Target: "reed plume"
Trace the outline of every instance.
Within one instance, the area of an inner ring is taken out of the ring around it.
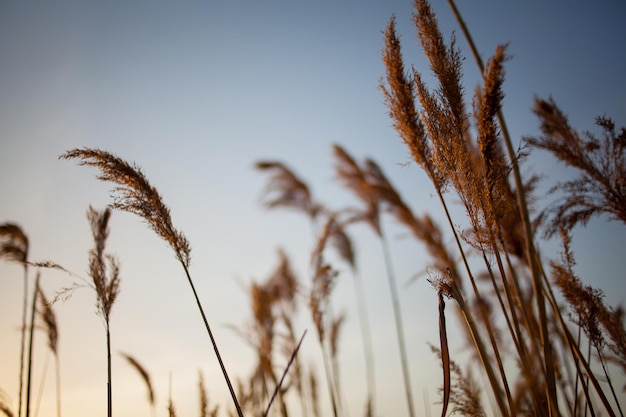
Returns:
[[[607,369],[607,363],[606,350],[607,344],[615,355],[613,359],[625,369],[626,348],[624,343],[626,339],[626,330],[622,320],[622,313],[618,313],[614,316],[620,321],[611,320],[615,313],[604,304],[602,291],[587,285],[583,285],[579,278],[574,274],[573,267],[575,263],[573,254],[571,250],[571,238],[565,226],[562,226],[560,231],[563,245],[563,251],[561,255],[561,262],[550,262],[554,284],[560,289],[565,299],[574,312],[574,318],[579,326],[584,332],[591,345],[595,348],[597,355],[620,415],[623,415],[618,397]]]
[[[155,396],[150,376],[148,372],[145,367],[141,365],[137,359],[130,355],[122,352],[120,352],[120,355],[125,358],[131,367],[137,371],[144,382],[146,386],[148,393],[148,401],[152,410],[153,417],[156,413],[155,406]]]
[[[551,191],[561,191],[565,194],[556,205],[549,208],[545,214],[551,217],[546,227],[546,235],[551,236],[557,233],[560,227],[570,230],[579,224],[584,226],[591,218],[604,214],[610,218],[626,224],[626,128],[616,129],[613,119],[603,116],[596,118],[596,125],[602,130],[602,136],[598,137],[591,133],[580,134],[570,126],[568,119],[552,98],[545,100],[537,97],[533,111],[540,121],[541,135],[526,138],[527,143],[534,147],[548,151],[559,161],[567,166],[575,169],[578,174],[577,178],[556,184]]]
[[[468,118],[465,109],[463,88],[461,84],[462,60],[454,36],[447,45],[437,25],[437,20],[427,1],[416,0],[413,19],[423,51],[429,60],[431,68],[437,80],[437,90],[431,91],[425,84],[420,73],[413,68],[412,89],[421,107],[419,114],[423,127],[419,133],[427,138],[423,142],[431,159],[429,164],[425,164],[422,158],[415,158],[416,162],[427,172],[434,185],[454,236],[477,301],[481,305],[482,296],[475,280],[442,193],[451,185],[463,203],[477,241],[473,242],[484,254],[487,249],[496,254],[499,250],[493,237],[486,239],[480,234],[484,230],[492,230],[493,215],[488,210],[484,161],[482,157],[492,158],[490,162],[504,162],[503,158],[495,159],[498,149],[494,142],[496,129],[493,123],[493,113],[498,111],[500,105],[501,63],[506,59],[502,49],[498,50],[487,75],[484,93],[477,95],[477,115],[482,123],[481,130],[483,134],[483,154],[471,140]],[[485,312],[480,309],[480,318],[487,326],[487,330],[500,372],[500,377],[509,401],[508,407],[500,393],[500,385],[491,366],[491,359],[483,344],[480,333],[460,287],[456,285],[458,293],[455,299],[462,311],[470,335],[493,388],[500,412],[504,415],[508,415],[511,405],[508,387],[493,329]],[[395,22],[392,17],[385,33],[385,46],[383,53],[387,70],[387,96],[401,96],[397,73],[402,58],[398,39],[395,33]],[[545,324],[545,308],[535,272],[533,276],[537,297],[537,303],[541,322]],[[498,185],[507,190],[502,164],[492,165],[489,170],[493,180],[497,179],[494,173],[500,174]],[[546,374],[549,381],[552,374],[549,346],[546,346],[544,359],[548,369]],[[387,100],[391,118],[397,117],[398,112],[393,109],[394,102]],[[542,340],[546,340],[545,325],[542,329]],[[397,129],[399,134],[404,140],[405,132]],[[501,274],[505,269],[498,263]],[[440,176],[431,175],[435,170]],[[397,126],[402,122],[395,119]],[[508,198],[508,203],[515,200]],[[511,192],[505,195],[510,198]]]
[[[282,321],[287,328],[288,335],[294,335],[290,316],[296,311],[296,296],[299,286],[297,278],[291,267],[288,257],[283,250],[278,250],[279,264],[269,277],[262,283],[254,282],[250,284],[249,291],[253,317],[253,321],[244,337],[252,345],[257,355],[257,364],[250,382],[251,391],[254,395],[255,404],[260,407],[261,401],[269,395],[269,384],[279,387],[280,382],[274,368],[274,348],[278,331],[278,326]],[[283,397],[285,392],[276,388],[274,395],[278,394],[283,415],[287,415],[287,408]],[[289,354],[293,353],[293,349]]]
[[[139,167],[135,164],[131,164],[111,153],[97,149],[84,148],[70,150],[61,155],[61,159],[74,159],[79,161],[79,165],[92,166],[100,169],[100,174],[96,177],[100,180],[117,184],[111,193],[112,201],[109,207],[135,214],[144,219],[149,226],[162,238],[169,244],[174,251],[177,258],[185,267],[189,267],[191,249],[187,238],[177,229],[173,226],[169,209],[163,202],[160,194],[149,182]]]
[[[98,211],[90,206],[88,210],[87,215],[91,228],[94,241],[94,247],[89,254],[89,274],[92,279],[97,298],[97,309],[104,321],[106,334],[107,356],[107,416],[111,417],[112,413],[112,390],[111,357],[110,314],[115,300],[119,292],[120,279],[119,274],[119,263],[115,257],[104,252],[109,232],[108,224],[111,213],[111,209],[107,207],[102,211]]]
[[[387,70],[387,86],[381,81],[379,86],[384,96],[394,128],[398,133],[408,149],[413,159],[427,174],[438,190],[442,185],[443,179],[433,163],[431,146],[425,128],[415,104],[416,98],[416,92],[415,85],[406,73],[402,56],[400,40],[396,33],[395,17],[392,17],[384,33],[385,45],[382,55],[383,61]]]
[[[24,366],[25,344],[27,323],[28,287],[28,253],[29,243],[28,238],[19,225],[8,222],[0,225],[0,259],[21,263],[24,269],[23,278],[23,296],[22,319],[20,349],[20,360],[18,404],[18,416],[21,417],[22,413],[22,396],[24,373]]]
[[[314,220],[323,208],[313,200],[308,185],[303,181],[287,166],[281,162],[273,161],[258,161],[255,166],[259,171],[267,171],[271,173],[270,180],[264,191],[264,197],[263,204],[268,208],[284,207],[293,209],[304,213],[313,220]]]
[[[144,219],[153,230],[170,245],[183,268],[215,353],[239,417],[243,417],[237,398],[203,308],[189,272],[191,248],[185,235],[173,226],[169,209],[163,202],[159,193],[149,182],[139,167],[124,160],[108,152],[97,149],[84,148],[70,150],[61,155],[60,159],[79,159],[79,165],[93,166],[101,170],[98,179],[116,184],[112,192],[112,208],[133,213]]]
[[[261,161],[256,164],[256,168],[263,171],[269,171],[273,173],[268,184],[265,189],[263,203],[268,208],[284,207],[303,212],[310,220],[314,234],[317,227],[316,221],[323,217],[327,220],[335,214],[313,199],[309,186],[283,163],[271,161]],[[356,273],[356,260],[352,242],[345,229],[346,224],[354,220],[350,218],[347,222],[333,221],[328,236],[328,243],[334,247],[340,258],[350,265],[353,273],[353,282],[356,295],[359,321],[363,343],[364,355],[366,366],[368,393],[368,408],[373,410],[375,397],[375,383],[372,345],[363,289]]]
[[[335,158],[335,170],[339,181],[359,199],[365,206],[363,209],[357,212],[350,218],[348,222],[364,221],[371,227],[377,236],[381,236],[379,196],[375,187],[368,179],[365,171],[344,148],[337,144],[333,144],[333,155]]]
[[[384,209],[388,212],[401,224],[408,228],[414,237],[425,245],[434,262],[434,266],[439,272],[444,273],[450,272],[455,279],[460,279],[460,275],[456,268],[456,261],[446,248],[443,239],[443,235],[439,227],[430,216],[426,215],[420,218],[414,215],[414,214],[388,179],[378,164],[368,157],[364,163],[364,170],[366,174],[367,180],[373,186],[376,191],[379,202],[383,205]]]

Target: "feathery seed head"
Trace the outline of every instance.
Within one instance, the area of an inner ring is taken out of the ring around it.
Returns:
[[[28,238],[22,230],[21,227],[13,223],[8,222],[0,225],[0,259],[4,258],[8,260],[23,263],[27,263],[28,253]]]
[[[159,193],[149,182],[139,167],[124,160],[108,152],[97,149],[84,148],[70,150],[61,155],[60,159],[77,159],[80,165],[93,166],[99,169],[100,173],[97,179],[118,185],[112,190],[112,208],[138,215],[146,221],[150,227],[170,245],[174,251],[177,258],[185,267],[189,267],[191,249],[188,241],[184,235],[173,226],[168,208],[163,202]]]
[[[56,355],[58,355],[58,329],[56,320],[56,316],[52,308],[51,304],[47,299],[40,286],[38,284],[37,288],[37,292],[40,308],[38,311],[40,317],[44,323],[48,336],[48,345],[51,351]]]
[[[312,219],[316,218],[318,214],[322,211],[322,207],[313,200],[309,188],[306,183],[299,178],[291,169],[281,162],[271,161],[260,161],[255,164],[256,169],[263,171],[269,171],[271,174],[270,180],[265,189],[264,196],[264,205],[268,208],[284,207],[302,211]]]

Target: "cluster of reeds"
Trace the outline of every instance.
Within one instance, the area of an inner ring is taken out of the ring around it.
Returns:
[[[413,159],[428,175],[440,200],[464,263],[463,275],[448,272],[433,280],[440,293],[455,301],[490,388],[490,394],[500,415],[556,415],[603,411],[610,415],[621,414],[620,405],[612,383],[603,389],[591,368],[592,359],[583,355],[553,291],[554,284],[562,289],[566,300],[580,317],[597,317],[593,308],[606,312],[615,330],[593,326],[595,336],[587,324],[578,323],[598,352],[602,364],[602,347],[592,337],[608,338],[612,346],[623,346],[621,312],[604,306],[597,292],[575,284],[569,256],[567,265],[552,264],[554,281],[547,275],[536,249],[537,230],[531,221],[528,194],[534,179],[522,180],[518,160],[501,113],[506,45],[499,45],[485,66],[476,52],[469,32],[450,1],[483,75],[483,85],[477,88],[472,101],[475,135],[471,128],[462,82],[462,58],[454,38],[447,44],[438,28],[436,18],[427,0],[416,0],[413,20],[421,45],[438,84],[432,90],[417,69],[406,70],[393,18],[386,29],[383,56],[387,76],[381,86],[395,129],[407,146]],[[552,232],[561,227],[568,231],[575,225],[603,212],[622,221],[624,172],[623,133],[617,135],[612,121],[603,117],[597,122],[605,131],[604,142],[592,137],[585,141],[569,128],[566,120],[553,101],[537,100],[535,113],[540,117],[543,137],[527,139],[531,145],[549,150],[559,159],[581,171],[581,178],[558,185],[566,194],[565,200],[547,214],[554,214],[547,230]],[[452,194],[460,200],[466,212],[471,232],[459,237],[449,213],[447,195]],[[488,278],[485,284],[477,281],[477,271],[466,260],[471,248],[483,259]],[[442,356],[445,378],[444,409],[452,399],[450,381],[451,361]],[[505,366],[508,355],[518,367],[512,371]],[[460,281],[469,281],[472,291],[466,291]],[[507,344],[514,347],[512,354],[504,348]],[[586,405],[579,408],[582,396]]]
[[[315,332],[333,416],[350,415],[343,400],[339,355],[341,332],[348,320],[333,302],[332,291],[343,274],[328,258],[329,247],[350,267],[358,311],[367,383],[363,415],[378,416],[371,333],[362,283],[348,229],[360,223],[369,226],[380,243],[391,296],[407,415],[416,416],[414,394],[409,375],[411,356],[405,340],[405,327],[387,234],[381,216],[390,216],[426,249],[431,261],[427,269],[438,300],[439,346],[432,351],[442,364],[441,415],[487,416],[485,400],[493,404],[493,413],[504,416],[623,415],[619,388],[611,381],[611,368],[626,374],[626,333],[623,309],[606,306],[601,291],[585,284],[575,273],[570,237],[574,227],[600,214],[626,224],[626,132],[605,116],[596,120],[603,137],[576,132],[553,100],[536,99],[534,111],[540,121],[540,135],[524,139],[531,147],[546,150],[579,173],[578,178],[554,186],[564,197],[532,219],[530,203],[536,178],[522,178],[517,156],[501,112],[507,45],[499,45],[485,65],[477,53],[470,34],[452,0],[448,0],[483,74],[482,85],[476,88],[471,104],[467,104],[462,79],[462,58],[454,37],[447,43],[437,26],[437,20],[427,0],[415,0],[414,26],[437,83],[434,88],[428,86],[420,72],[406,66],[393,17],[384,32],[382,58],[387,72],[380,86],[395,130],[407,147],[413,161],[429,176],[449,229],[442,228],[427,214],[418,215],[411,209],[377,163],[368,157],[360,162],[339,145],[333,145],[337,181],[357,198],[361,206],[332,210],[315,199],[307,183],[283,162],[259,161],[255,168],[270,175],[262,203],[269,209],[284,208],[302,213],[310,223],[314,238],[306,280],[297,278],[286,251],[278,250],[278,265],[267,279],[248,284],[252,320],[239,332],[255,352],[255,366],[249,376],[232,383],[190,274],[191,246],[184,234],[174,226],[168,208],[138,166],[99,149],[73,149],[60,156],[99,169],[98,179],[115,184],[110,205],[100,212],[90,207],[87,214],[95,245],[89,252],[87,285],[95,290],[97,309],[105,324],[107,350],[107,410],[112,415],[110,312],[120,289],[120,268],[117,259],[105,251],[112,209],[138,214],[172,249],[183,269],[233,401],[234,410],[210,404],[202,373],[198,382],[200,415],[215,417],[223,410],[230,415],[321,416],[317,369],[297,355],[306,333],[295,320],[301,307],[307,309]],[[56,357],[57,416],[61,415],[60,373],[57,324],[52,305],[39,286],[40,267],[63,269],[55,263],[28,260],[29,240],[17,224],[0,224],[0,258],[23,265],[24,286],[21,334],[18,416],[30,417],[32,353],[37,317],[47,330],[49,351]],[[454,307],[473,357],[465,371],[450,355],[446,305]],[[542,226],[544,239],[559,233],[564,248],[560,259],[543,261],[536,248]],[[149,374],[135,357],[121,353],[146,384],[152,415],[156,415],[155,394]],[[453,217],[449,201],[459,199],[467,216],[462,220]],[[0,411],[9,416],[15,415],[4,392],[0,390]],[[30,266],[37,267],[28,318]],[[176,416],[170,379],[167,413]],[[73,287],[59,291],[53,301],[72,291]],[[446,229],[453,239],[454,247],[447,246]],[[478,374],[487,382],[481,386],[474,381]],[[458,223],[467,224],[467,231],[460,232]]]

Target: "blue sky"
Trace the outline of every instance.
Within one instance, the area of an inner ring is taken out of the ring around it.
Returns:
[[[192,272],[232,374],[246,378],[253,365],[252,351],[226,325],[242,326],[251,317],[244,288],[251,279],[264,279],[277,264],[276,248],[284,247],[304,283],[313,236],[305,218],[289,212],[264,210],[258,203],[267,178],[253,170],[255,160],[281,159],[310,184],[315,195],[333,209],[357,204],[335,181],[330,144],[341,143],[355,158],[374,157],[417,213],[429,212],[443,224],[440,208],[424,175],[410,161],[407,150],[394,133],[377,84],[385,72],[381,61],[382,31],[395,13],[406,60],[425,74],[430,74],[411,25],[411,1],[235,1],[115,1],[1,2],[0,17],[0,222],[18,222],[30,238],[32,260],[51,259],[84,276],[91,242],[85,212],[90,204],[102,209],[108,202],[109,185],[97,182],[94,171],[56,157],[75,146],[103,148],[139,165],[170,207],[174,224],[185,232],[193,248]],[[505,88],[504,112],[514,139],[537,133],[537,122],[530,110],[535,96],[554,97],[576,128],[593,130],[594,117],[605,113],[622,126],[626,118],[625,2],[614,0],[599,2],[504,2],[494,0],[458,5],[485,59],[499,43],[510,42]],[[124,213],[113,213],[109,250],[118,255],[122,266],[122,289],[112,315],[113,349],[135,355],[151,373],[157,394],[158,415],[164,415],[170,371],[173,379],[172,393],[180,415],[197,412],[196,382],[198,369],[203,370],[212,400],[227,405],[229,399],[186,282],[170,250],[139,219]],[[90,289],[79,289],[67,302],[58,305],[64,415],[106,414],[104,328],[95,311],[95,296]],[[352,230],[376,339],[379,415],[405,414],[389,297],[379,244],[364,226]],[[436,293],[423,278],[401,292],[417,411],[425,410],[424,399],[436,403],[440,371],[426,344],[437,342]],[[624,303],[624,225],[599,218],[573,234],[579,272],[584,281],[605,290],[610,304]],[[3,262],[0,268],[0,387],[16,400],[22,282],[19,269]],[[365,388],[354,299],[348,268],[338,264],[343,273],[334,296],[337,308],[345,308],[349,318],[342,344],[342,372],[351,416],[361,414]],[[114,357],[115,413],[122,416],[148,412],[142,382],[120,357]],[[397,276],[403,284],[429,262],[421,246],[387,219]],[[548,156],[533,151],[524,170],[545,175],[546,187],[571,174]],[[460,35],[457,43],[465,53],[464,72],[468,101],[480,77]],[[445,1],[432,4],[446,38],[458,28]],[[75,281],[62,273],[44,271],[43,286],[49,295]],[[50,364],[39,415],[54,415],[53,368]],[[301,355],[308,361],[317,361],[320,353],[310,332]],[[46,349],[40,348],[36,357],[35,376],[40,379]],[[307,311],[301,310],[302,330],[310,327]],[[546,257],[556,256],[555,245],[545,243]],[[454,353],[464,355],[461,338],[457,338]]]

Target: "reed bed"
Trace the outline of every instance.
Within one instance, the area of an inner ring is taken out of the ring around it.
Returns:
[[[254,166],[260,173],[269,175],[261,204],[268,209],[287,209],[304,215],[311,228],[313,240],[305,276],[298,276],[287,251],[279,249],[277,266],[265,280],[253,280],[244,286],[249,300],[250,321],[232,327],[252,349],[256,359],[250,374],[233,378],[228,372],[191,275],[191,245],[184,233],[174,226],[168,206],[138,166],[102,149],[71,149],[59,157],[98,169],[98,179],[114,185],[109,206],[100,211],[90,207],[86,213],[94,241],[87,260],[89,280],[82,281],[96,292],[96,308],[105,326],[107,363],[107,415],[112,417],[111,312],[120,290],[120,262],[106,248],[112,211],[116,210],[138,215],[172,250],[191,289],[233,404],[214,404],[200,370],[197,384],[199,416],[322,416],[322,401],[327,401],[334,417],[355,415],[344,402],[346,380],[340,359],[343,329],[351,323],[332,295],[347,265],[352,276],[363,350],[365,383],[362,408],[356,415],[378,416],[375,371],[371,332],[363,281],[358,277],[356,250],[349,230],[365,225],[381,245],[393,311],[398,357],[402,372],[402,381],[394,381],[397,391],[403,391],[406,416],[418,415],[409,369],[424,358],[415,357],[407,347],[405,333],[412,330],[403,320],[394,261],[383,219],[388,217],[417,241],[429,256],[428,277],[436,303],[439,333],[429,336],[440,344],[431,347],[434,360],[441,361],[440,415],[486,416],[490,414],[505,416],[623,416],[624,387],[616,386],[615,375],[626,376],[626,332],[623,309],[605,304],[602,291],[589,285],[575,273],[572,243],[574,229],[601,215],[626,224],[626,131],[605,115],[595,119],[601,135],[576,132],[554,100],[537,98],[533,110],[539,121],[539,134],[522,140],[533,152],[546,151],[578,174],[574,179],[553,186],[563,198],[545,208],[533,207],[536,177],[524,178],[502,113],[508,45],[499,45],[485,64],[477,53],[471,35],[452,0],[448,0],[482,75],[482,81],[468,102],[462,74],[464,61],[454,37],[447,43],[427,0],[415,0],[413,20],[418,40],[434,74],[434,87],[419,70],[407,64],[393,16],[383,33],[384,45],[381,56],[386,70],[379,86],[394,128],[412,160],[429,178],[447,225],[441,226],[427,213],[415,213],[373,158],[357,159],[337,143],[332,148],[337,183],[356,198],[359,206],[334,209],[317,200],[307,182],[283,161],[261,160]],[[29,261],[29,240],[19,225],[9,222],[0,225],[0,258],[23,266],[24,287],[19,366],[17,415],[7,395],[0,389],[0,413],[30,417],[34,331],[42,323],[48,333],[48,347],[56,359],[57,416],[61,416],[59,328],[52,306],[77,287],[61,288],[50,302],[39,285],[41,269],[52,268],[73,274],[54,262]],[[167,404],[158,409],[156,391],[148,369],[129,353],[120,354],[137,372],[146,386],[151,414],[177,416],[170,375]],[[463,364],[455,359],[449,329],[452,311],[471,356]],[[563,249],[559,259],[542,259],[537,244],[558,235]],[[299,352],[304,343],[315,345],[323,374]],[[300,311],[316,336],[306,339]],[[451,210],[452,201],[459,201],[464,211],[462,217]],[[30,296],[29,281],[34,281],[34,293]],[[37,269],[33,280],[31,266]]]

